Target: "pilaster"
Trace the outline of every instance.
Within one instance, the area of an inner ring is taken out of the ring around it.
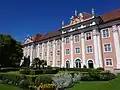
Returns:
[[[73,35],[70,35],[70,49],[71,53],[70,51],[71,59],[70,64],[70,68],[73,68],[74,66],[73,53]]]
[[[116,68],[119,69],[120,69],[120,44],[119,39],[118,28],[115,24],[113,27],[112,25],[113,31],[113,35],[115,48],[116,56],[117,65]]]
[[[82,55],[82,65],[86,65],[85,56],[85,42],[84,37],[85,39],[84,33],[81,33],[81,43]]]

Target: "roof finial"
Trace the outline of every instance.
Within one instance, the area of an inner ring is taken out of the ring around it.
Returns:
[[[95,14],[95,10],[96,9],[92,8],[92,15],[94,18]]]
[[[27,33],[27,38],[31,37],[30,36],[28,32]]]
[[[83,13],[79,13],[79,15],[82,19],[83,17]]]
[[[64,21],[62,21],[62,26],[64,26]]]
[[[71,18],[71,21],[74,17],[75,16],[71,16],[70,20]]]
[[[77,16],[77,10],[75,10],[75,16]]]

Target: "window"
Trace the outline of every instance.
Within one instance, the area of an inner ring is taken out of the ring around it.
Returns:
[[[60,61],[57,61],[57,65],[60,65]]]
[[[106,64],[107,66],[111,66],[112,64],[112,59],[106,59]]]
[[[50,61],[50,65],[52,65],[52,63],[54,62]]]
[[[66,37],[66,43],[69,43],[70,42],[69,37]]]
[[[76,48],[76,53],[80,53],[80,48]]]
[[[51,48],[53,46],[53,42],[51,40],[50,45]]]
[[[66,61],[66,68],[70,68],[70,62],[68,61]]]
[[[79,35],[75,35],[75,42],[79,42]]]
[[[88,32],[86,34],[86,40],[91,40],[91,34],[92,33]]]
[[[45,52],[45,56],[47,56],[47,52]]]
[[[66,49],[66,54],[70,54],[70,50],[68,49]]]
[[[40,53],[40,57],[42,57],[42,53]]]
[[[39,46],[41,50],[42,46],[42,45]]]
[[[111,51],[111,45],[109,44],[105,44],[104,47],[104,51],[107,52]]]
[[[76,67],[77,68],[81,68],[81,61],[82,60],[78,59],[75,61]]]
[[[90,53],[92,52],[92,46],[87,46],[87,52]]]
[[[50,53],[51,57],[53,54],[52,50]]]
[[[57,55],[60,55],[60,50],[58,50],[57,53]]]
[[[57,45],[60,45],[60,40],[57,40]]]
[[[103,37],[108,37],[109,36],[109,32],[108,29],[104,29],[103,32]]]

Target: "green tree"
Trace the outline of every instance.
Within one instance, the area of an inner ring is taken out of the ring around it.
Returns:
[[[45,60],[41,60],[41,64],[43,69],[44,69],[44,66],[47,65],[47,61]]]
[[[21,43],[16,41],[17,40],[15,40],[9,35],[0,34],[0,63],[1,67],[11,67],[19,65],[21,60],[23,56],[23,52]]]
[[[38,58],[34,58],[33,61],[33,66],[35,66],[37,68],[40,61],[40,59]]]

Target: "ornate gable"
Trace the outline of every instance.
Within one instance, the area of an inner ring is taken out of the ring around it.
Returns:
[[[24,44],[27,44],[33,42],[32,38],[27,38],[24,42]]]

